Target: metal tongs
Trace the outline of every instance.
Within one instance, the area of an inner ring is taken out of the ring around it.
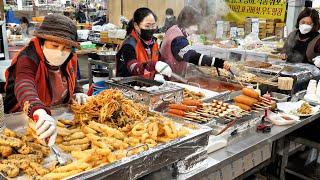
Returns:
[[[66,153],[65,153],[61,150],[54,144],[55,145],[49,146],[49,147],[51,151],[52,151],[55,156],[57,160],[60,165],[65,165],[72,160],[72,159],[71,155],[70,155]],[[36,114],[33,118],[35,122],[37,122],[39,118]],[[44,141],[47,145],[48,144],[49,138],[45,138],[47,139],[44,139]]]
[[[234,78],[242,87],[243,89],[244,87],[244,85],[242,83],[231,69],[230,67],[229,71],[230,73]]]
[[[177,80],[180,81],[185,84],[188,84],[188,80],[177,74],[172,72],[171,76]]]
[[[55,145],[51,146],[50,148],[54,154],[56,158],[60,165],[65,165],[72,160],[72,158],[69,154],[65,153],[61,150]]]

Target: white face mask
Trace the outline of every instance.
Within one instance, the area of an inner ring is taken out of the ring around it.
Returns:
[[[188,34],[189,35],[195,34],[198,30],[198,26],[196,25],[192,25],[194,26],[191,26],[187,28],[185,28],[185,30]]]
[[[306,34],[310,32],[312,30],[313,26],[311,25],[304,24],[300,24],[299,26],[299,30],[301,34]]]
[[[57,49],[49,49],[45,47],[43,47],[43,51],[44,55],[46,58],[49,64],[49,65],[54,66],[60,66],[66,61],[69,56],[71,52],[65,51],[61,51]]]

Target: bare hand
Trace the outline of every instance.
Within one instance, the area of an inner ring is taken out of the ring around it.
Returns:
[[[280,59],[285,60],[287,59],[287,55],[285,53],[281,53],[279,56]]]
[[[223,66],[223,70],[224,69],[228,71],[230,69],[231,65],[225,61]]]

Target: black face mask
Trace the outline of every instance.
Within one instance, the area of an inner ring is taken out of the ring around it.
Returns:
[[[140,36],[143,40],[148,41],[152,39],[153,35],[157,30],[158,29],[147,29],[149,30],[144,29],[140,29],[141,34],[140,35]]]

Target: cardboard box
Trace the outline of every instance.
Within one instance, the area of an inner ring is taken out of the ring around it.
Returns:
[[[259,29],[259,34],[266,34],[266,32],[267,34],[266,29]]]
[[[284,28],[285,24],[286,23],[276,23],[276,28],[281,28],[279,27]]]
[[[270,33],[270,35],[268,32],[266,37],[271,37],[276,35],[274,33]]]
[[[276,24],[273,22],[267,22],[266,25],[269,26],[274,26]]]
[[[275,32],[275,29],[266,29],[266,33],[270,33],[268,34],[273,33]]]
[[[268,29],[275,28],[275,25],[267,25],[266,28]]]

